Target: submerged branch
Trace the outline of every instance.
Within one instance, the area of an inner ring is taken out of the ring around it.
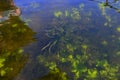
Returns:
[[[49,49],[49,53],[51,53],[51,49],[57,42],[57,40],[56,40],[50,45]]]
[[[48,44],[41,49],[41,51],[45,50],[48,46],[49,47],[52,42],[49,42]]]

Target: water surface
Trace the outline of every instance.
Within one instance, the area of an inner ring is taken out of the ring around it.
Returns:
[[[16,6],[20,8],[22,12],[20,16],[11,16],[6,20],[1,21],[2,26],[0,26],[0,71],[1,75],[0,76],[0,80],[119,80],[120,78],[120,20],[120,2],[116,0],[110,0],[107,2],[104,0],[50,0],[52,1],[46,0],[30,0],[32,1],[27,0],[21,1],[15,0]]]

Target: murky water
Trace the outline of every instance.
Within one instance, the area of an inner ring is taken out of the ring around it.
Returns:
[[[120,80],[120,22],[120,0],[108,0],[108,2],[104,0],[30,0],[15,0],[14,2],[17,7],[11,6],[11,8],[0,6],[0,80]]]

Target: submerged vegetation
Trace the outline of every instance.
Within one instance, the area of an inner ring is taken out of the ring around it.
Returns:
[[[19,16],[16,16],[5,14],[5,16],[0,16],[0,17],[4,17],[5,19],[0,18],[0,80],[17,80],[16,78],[24,67],[28,61],[27,69],[29,65],[32,76],[27,75],[32,79],[30,80],[120,80],[120,28],[119,21],[117,21],[117,16],[109,13],[110,8],[111,8],[119,12],[119,9],[118,9],[110,4],[108,0],[105,1],[107,2],[99,2],[98,0],[98,6],[93,5],[93,6],[94,7],[87,6],[84,2],[78,5],[77,6],[75,2],[76,7],[72,7],[64,9],[63,10],[59,9],[51,10],[52,14],[52,19],[50,19],[50,24],[48,21],[48,24],[45,22],[49,27],[42,32],[41,31],[42,35],[39,39],[44,40],[40,38],[45,38],[44,41],[45,41],[45,45],[38,45],[39,41],[37,41],[37,45],[32,45],[33,51],[28,49],[27,53],[31,53],[33,54],[29,56],[29,54],[24,54],[24,46],[26,46],[30,43],[31,43],[37,40],[34,39],[35,32],[32,31],[28,26],[29,23],[34,23],[34,18],[33,20],[27,19],[26,22],[22,21]],[[33,1],[34,2],[29,4],[31,5],[24,8],[26,10],[30,8],[34,9],[42,7],[43,11],[44,10],[42,6],[38,3]],[[26,79],[26,75],[24,79],[24,70],[22,76],[23,80]],[[35,48],[38,48],[38,52],[42,52],[40,53],[35,53],[37,52]],[[41,73],[37,73],[40,75],[36,75],[37,71],[39,72],[41,69]],[[10,12],[9,11],[8,7],[5,6],[8,11],[6,12]],[[94,10],[93,7],[97,8],[99,10]],[[44,15],[42,19],[45,17],[46,19],[46,14]],[[38,32],[39,33],[35,36],[38,37],[40,33]],[[42,37],[44,33],[45,37]],[[38,26],[36,25],[36,23],[34,27]],[[48,11],[47,15],[50,12]],[[1,12],[2,8],[0,8]],[[36,62],[36,58],[37,56],[37,60]],[[29,58],[30,61],[28,63]],[[39,27],[41,24],[40,22]],[[25,71],[29,71],[29,68],[28,70]],[[40,69],[38,69],[39,66]],[[93,1],[95,0],[90,0]],[[26,23],[29,22],[28,24]],[[35,79],[34,77],[35,74]]]
[[[65,72],[62,72],[57,68],[54,69],[49,71],[51,72],[48,73],[48,75],[42,77],[40,80],[68,80],[68,79]]]
[[[71,18],[74,20],[80,20],[81,18],[80,13],[77,8],[72,8],[72,11],[70,12],[67,10],[63,12],[59,11],[57,11],[54,13],[55,17],[59,18],[62,17],[60,18],[64,17],[62,18],[66,17]],[[80,8],[82,8],[81,6]],[[82,5],[83,5],[83,4],[82,3]]]
[[[67,11],[56,11],[53,15],[57,18],[55,19],[54,19],[52,24],[53,28],[47,31],[46,35],[50,38],[52,39],[52,41],[42,48],[43,53],[38,58],[40,62],[40,64],[43,64],[51,70],[52,69],[57,70],[55,69],[59,68],[66,73],[69,79],[70,80],[119,80],[120,78],[120,64],[118,63],[114,63],[114,61],[111,61],[112,54],[113,55],[115,55],[114,51],[110,52],[111,51],[104,53],[97,48],[101,48],[97,45],[94,44],[96,43],[91,43],[92,40],[89,36],[87,37],[86,38],[84,34],[80,33],[85,30],[85,31],[89,31],[89,28],[85,28],[86,24],[91,22],[87,22],[81,24],[85,24],[85,25],[80,25],[80,21],[82,21],[83,20],[81,16],[82,11],[80,11],[84,9],[84,7],[83,4],[81,4],[83,7],[78,9],[77,8],[73,8],[71,11],[65,10]],[[97,39],[98,41],[97,43],[103,46],[103,48],[100,49],[106,50],[109,44],[108,41],[104,40],[101,40],[103,41]],[[109,23],[111,22],[111,18],[105,13],[101,15],[106,17],[104,18],[107,19]],[[88,15],[84,14],[84,19],[90,17],[89,13]],[[104,26],[111,26],[106,23],[104,25],[102,26],[105,28]],[[119,32],[119,28],[117,28],[118,33]],[[91,37],[95,37],[98,35],[95,35]],[[67,80],[65,79],[60,79],[63,80]],[[89,18],[91,21],[93,20]],[[47,75],[46,78],[48,77],[49,78]],[[118,46],[117,48],[119,48]],[[82,15],[83,17],[83,14]],[[88,17],[85,17],[86,16]],[[49,57],[50,56],[52,57]]]

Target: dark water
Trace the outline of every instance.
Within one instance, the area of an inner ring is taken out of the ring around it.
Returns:
[[[0,80],[120,80],[120,0],[108,0],[108,2],[104,0],[30,0],[14,0],[15,5],[21,9],[21,15],[17,16],[12,15],[8,16],[11,10],[0,10],[0,15],[4,15],[4,17],[0,19]]]

